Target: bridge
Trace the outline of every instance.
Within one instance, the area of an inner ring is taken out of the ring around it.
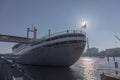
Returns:
[[[8,35],[0,34],[0,41],[7,42],[19,43],[26,44],[30,44],[34,41],[36,40],[32,38],[22,37],[14,36]]]

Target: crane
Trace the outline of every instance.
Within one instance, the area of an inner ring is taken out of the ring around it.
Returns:
[[[89,49],[89,41],[87,37],[87,49]]]
[[[120,42],[120,38],[118,36],[114,35],[116,39],[118,39]]]

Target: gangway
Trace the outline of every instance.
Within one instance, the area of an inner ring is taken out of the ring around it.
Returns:
[[[36,40],[32,38],[22,37],[14,36],[8,35],[0,34],[0,41],[7,42],[20,43],[26,44],[30,44],[34,41]]]

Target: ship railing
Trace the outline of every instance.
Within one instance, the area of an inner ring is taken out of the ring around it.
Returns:
[[[80,33],[84,35],[85,35],[87,34],[83,31],[77,30],[65,30],[67,31],[58,32],[53,34],[47,35],[43,37],[42,36],[39,40],[38,38],[35,42],[33,42],[32,46],[40,43],[45,42],[45,40],[59,35],[63,35],[75,33],[78,34],[76,33]]]
[[[84,35],[85,35],[87,34],[83,31],[79,30],[67,30],[65,31],[59,32],[51,34],[45,36],[40,38],[40,40],[48,39],[49,38],[60,35],[65,34],[80,33]]]

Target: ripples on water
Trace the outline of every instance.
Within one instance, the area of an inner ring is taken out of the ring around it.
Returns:
[[[107,72],[114,72],[115,70],[113,58],[110,58],[110,62],[108,63],[106,58],[95,58],[85,57],[81,57],[74,65],[69,68],[59,67],[48,67],[32,66],[28,66],[22,65],[23,71],[24,69],[24,74],[31,80],[100,80],[100,74],[104,72],[104,73]],[[120,66],[120,58],[118,58],[120,57],[116,58],[116,60]],[[119,71],[119,66],[118,69]]]

